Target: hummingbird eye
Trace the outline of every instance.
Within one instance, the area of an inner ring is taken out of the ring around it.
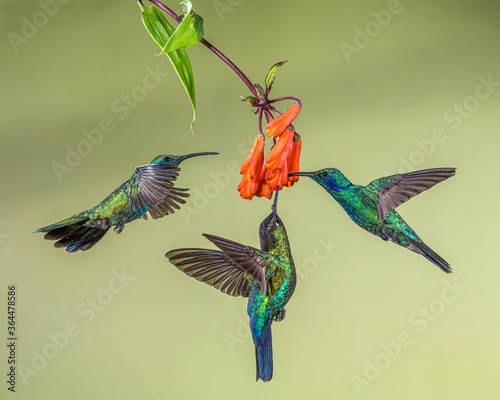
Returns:
[[[322,177],[324,178],[328,177],[328,172],[327,171],[323,171],[321,174]]]
[[[168,156],[167,156],[162,159],[166,162],[171,162],[172,160],[172,158]]]
[[[277,216],[276,222],[277,226],[281,225],[282,223],[281,219],[278,217]]]

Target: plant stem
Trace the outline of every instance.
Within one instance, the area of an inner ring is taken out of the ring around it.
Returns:
[[[182,18],[180,17],[174,12],[169,8],[159,1],[157,0],[149,0],[150,2],[169,14],[170,16],[180,23],[182,20]]]
[[[203,37],[200,42],[206,46],[210,50],[214,53],[232,69],[240,78],[256,98],[261,98],[257,90],[246,75],[227,57],[214,46],[206,40]]]
[[[262,129],[262,118],[263,110],[264,109],[260,108],[258,110],[258,134],[264,136]]]
[[[233,70],[248,88],[254,96],[258,99],[262,100],[254,84],[252,84],[248,77],[226,56],[214,46],[206,40],[203,37],[200,42],[204,45],[215,54]],[[167,13],[179,23],[182,21],[183,17],[178,15],[158,0],[149,0],[150,2],[158,7]]]

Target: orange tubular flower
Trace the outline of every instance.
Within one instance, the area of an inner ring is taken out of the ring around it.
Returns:
[[[301,106],[297,103],[291,106],[287,111],[271,121],[267,124],[266,129],[266,135],[269,137],[276,137],[282,134],[289,126],[297,116],[300,112]]]
[[[273,193],[267,184],[266,179],[265,181],[266,171],[267,171],[265,167],[262,170],[261,177],[258,189],[256,195],[259,197],[265,197],[269,199],[271,199]]]
[[[294,131],[287,128],[277,141],[270,151],[266,159],[266,168],[271,170],[275,170],[281,168],[285,163],[292,148],[292,142],[294,135]]]
[[[264,159],[264,153],[265,139],[263,135],[258,135],[255,140],[249,154],[242,165],[240,172],[243,176],[241,181],[237,188],[242,198],[251,200],[258,190],[262,175],[262,171]]]
[[[300,155],[301,149],[301,139],[299,135],[295,132],[292,143],[292,150],[289,157],[288,162],[289,169],[288,173],[290,174],[294,173],[299,172]],[[289,178],[285,186],[290,187],[300,178],[298,176],[294,176]]]
[[[277,188],[281,191],[284,186],[291,187],[300,177],[288,177],[289,173],[299,172],[299,166],[301,147],[301,138],[290,125],[300,112],[301,108],[300,103],[296,103],[289,108],[286,112],[268,123],[266,135],[274,138],[275,143],[269,152],[264,162],[264,158],[265,136],[260,132],[254,142],[251,151],[243,163],[240,171],[243,176],[238,186],[238,190],[242,198],[251,200],[253,196],[264,197],[270,199]]]
[[[288,163],[293,146],[292,144],[295,132],[290,129],[286,129],[270,151],[266,159],[265,172],[265,181],[271,192],[279,188],[281,190],[288,180]]]

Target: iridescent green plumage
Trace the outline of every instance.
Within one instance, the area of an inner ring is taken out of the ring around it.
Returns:
[[[115,232],[120,233],[123,229],[125,224],[142,217],[147,220],[147,213],[154,219],[173,213],[180,208],[179,204],[185,204],[185,199],[190,196],[185,192],[189,189],[173,187],[180,170],[178,165],[185,159],[201,155],[211,155],[219,153],[207,152],[205,153],[195,153],[181,156],[167,155],[161,155],[154,158],[151,163],[136,168],[131,178],[117,188],[99,204],[85,211],[76,214],[64,220],[37,230],[35,232],[46,232],[45,239],[50,240],[56,240],[55,247],[64,247],[68,252],[83,251],[90,249],[106,234],[110,227],[114,227]]]
[[[276,211],[277,194],[272,212],[261,224],[259,231],[261,249],[240,244],[224,238],[203,234],[222,251],[203,249],[176,249],[166,253],[166,257],[179,269],[188,275],[208,284],[229,295],[249,297],[247,312],[250,318],[250,326],[256,350],[257,372],[257,380],[269,381],[272,377],[273,370],[271,326],[272,321],[281,321],[285,315],[285,306],[293,294],[296,283],[296,273],[285,228]]]
[[[455,168],[438,168],[393,175],[375,180],[366,186],[352,184],[338,169],[328,168],[314,172],[289,174],[293,176],[307,176],[311,178],[328,191],[333,198],[341,205],[354,222],[367,231],[385,240],[390,240],[417,253],[422,255],[442,269],[446,273],[452,272],[449,264],[425,244],[413,230],[394,209],[414,196],[455,174]]]

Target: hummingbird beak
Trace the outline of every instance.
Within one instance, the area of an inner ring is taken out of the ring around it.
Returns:
[[[279,188],[276,190],[274,202],[272,206],[272,212],[276,214],[277,212],[277,204],[278,198]]]
[[[179,164],[183,161],[189,158],[206,155],[216,155],[220,153],[214,152],[201,152],[199,153],[194,153],[185,155],[180,157],[178,163]]]
[[[289,178],[291,176],[302,176],[311,177],[315,174],[312,172],[300,172],[296,173],[288,174]]]

